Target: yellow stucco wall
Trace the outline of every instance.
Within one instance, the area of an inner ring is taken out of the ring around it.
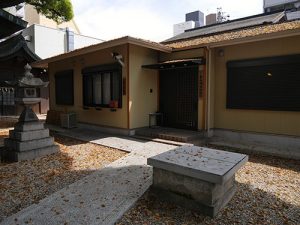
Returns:
[[[292,37],[258,42],[224,47],[224,56],[222,57],[218,56],[218,52],[220,48],[216,49],[216,53],[214,57],[215,63],[215,67],[214,116],[214,127],[218,128],[245,131],[292,135],[300,136],[300,112],[269,111],[259,110],[244,110],[226,109],[226,62],[230,60],[235,60],[274,56],[296,54],[300,54],[300,36]]]
[[[127,76],[127,45],[124,45],[113,48],[105,49],[100,51],[64,60],[57,62],[51,63],[49,66],[50,92],[50,109],[59,111],[68,112],[76,112],[78,121],[81,122],[105,126],[120,128],[127,128],[127,96],[123,95],[122,100],[122,108],[116,110],[116,112],[112,112],[109,108],[102,108],[101,112],[93,107],[91,107],[87,110],[83,109],[82,77],[81,70],[86,67],[115,63],[111,56],[111,52],[117,52],[123,55],[125,65],[122,70],[122,74],[123,78]],[[60,71],[71,69],[75,70],[74,71],[74,106],[66,106],[56,105],[55,94],[55,73]]]
[[[157,51],[152,50],[133,45],[129,45],[130,58],[129,65],[130,63],[129,71],[130,101],[129,99],[130,119],[130,127],[131,129],[148,126],[149,113],[156,112],[158,109],[158,70],[153,70],[141,68],[142,65],[145,65],[157,63],[158,55]],[[152,89],[152,93],[150,93],[150,89]]]

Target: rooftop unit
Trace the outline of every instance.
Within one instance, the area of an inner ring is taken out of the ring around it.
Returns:
[[[185,30],[187,30],[204,26],[204,13],[198,10],[198,11],[191,12],[186,14],[185,17],[185,22],[174,24],[173,28],[173,32],[174,36],[185,32]]]

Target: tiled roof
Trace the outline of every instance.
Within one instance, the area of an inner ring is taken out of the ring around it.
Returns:
[[[41,59],[35,53],[30,50],[22,34],[18,34],[18,35],[13,36],[8,39],[4,41],[0,42],[0,61],[6,60],[11,58],[14,56],[21,55],[25,57],[29,62],[33,62]]]
[[[0,8],[0,39],[3,39],[21,30],[26,28],[27,24],[27,22],[23,20],[18,17],[13,15],[6,11]]]
[[[180,40],[206,35],[210,35],[222,32],[229,31],[250,27],[266,24],[278,23],[279,21],[283,20],[284,16],[285,16],[285,12],[277,12],[275,13],[265,14],[261,14],[233,20],[227,21],[222,23],[218,23],[193,29],[185,31],[185,32],[176,36],[171,38],[164,41],[162,42],[165,43],[172,42]]]
[[[296,21],[286,22],[276,24],[266,25],[261,25],[256,27],[246,28],[240,30],[225,32],[217,34],[207,36],[207,35],[184,40],[181,40],[167,44],[165,45],[174,49],[187,48],[191,48],[196,46],[207,45],[220,42],[241,39],[249,37],[253,37],[261,35],[270,34],[284,31],[293,30],[300,30],[300,20]]]

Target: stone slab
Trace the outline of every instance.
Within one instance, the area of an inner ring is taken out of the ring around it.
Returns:
[[[27,151],[19,152],[7,150],[4,151],[5,159],[10,161],[17,162],[25,160],[29,160],[44,156],[55,153],[59,151],[59,146],[57,145],[54,145],[46,147]]]
[[[237,170],[248,161],[248,156],[243,154],[234,153],[211,149],[194,146],[183,146],[175,149],[158,155],[147,159],[147,163],[152,166],[158,168],[174,172],[180,174],[192,177],[206,181],[214,183],[222,184],[232,177]]]
[[[9,135],[10,138],[13,139],[20,141],[28,141],[32,140],[41,139],[48,137],[49,137],[49,129],[43,129],[41,130],[29,131],[19,132],[21,131],[10,130]]]
[[[32,122],[25,122],[27,123],[20,122],[16,123],[14,127],[14,130],[19,131],[32,131],[44,129],[44,123],[39,121],[36,121]]]
[[[52,137],[48,137],[42,139],[27,141],[21,142],[16,140],[7,138],[8,139],[4,139],[4,143],[7,148],[12,150],[14,151],[21,152],[26,151],[43,148],[54,145],[54,138]]]

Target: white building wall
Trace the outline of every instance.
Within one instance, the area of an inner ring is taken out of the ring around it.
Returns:
[[[191,29],[195,28],[195,22],[193,21],[186,21],[188,22],[179,23],[174,25],[173,28],[173,35],[176,36],[180,34],[185,32],[185,30]]]
[[[23,30],[23,36],[29,38],[30,36],[32,41],[28,42],[28,47],[36,54],[43,59],[51,57],[57,55],[65,53],[67,51],[66,30],[64,29],[57,29],[46,27],[39,25],[35,24]],[[76,34],[74,34],[74,50],[80,48],[95,44],[102,42],[102,40],[94,38]]]
[[[102,42],[102,40],[93,38],[91,37],[75,34],[74,35],[74,49],[82,48],[87,46],[97,44],[101,42]]]
[[[46,58],[61,54],[65,52],[65,41],[66,43],[65,36],[65,32],[60,30],[45,27],[37,25],[34,25],[35,31],[34,37],[35,53],[40,57],[43,59]]]

